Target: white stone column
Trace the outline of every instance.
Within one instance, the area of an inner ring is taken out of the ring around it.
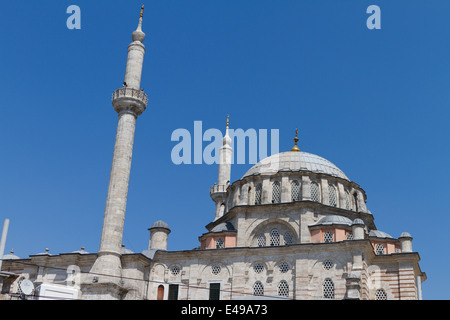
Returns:
[[[291,184],[288,176],[282,176],[281,181],[281,203],[291,202]]]
[[[327,205],[331,204],[329,202],[329,193],[328,184],[328,180],[324,178],[321,178],[320,182],[321,184],[321,199],[323,204]]]
[[[302,200],[311,200],[311,182],[309,176],[304,175],[303,174],[301,183],[302,193]]]

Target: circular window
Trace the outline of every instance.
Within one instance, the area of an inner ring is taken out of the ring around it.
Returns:
[[[279,269],[282,273],[287,273],[285,272],[289,271],[290,268],[288,263],[286,262],[282,262],[281,264],[280,262]]]
[[[264,269],[264,265],[262,264],[258,263],[254,265],[253,268],[256,273],[261,273]]]
[[[176,276],[177,275],[179,274],[181,270],[179,266],[172,266],[170,270],[172,275]]]
[[[216,275],[220,273],[221,271],[221,267],[217,265],[211,267],[212,274]]]
[[[323,268],[326,270],[330,270],[333,266],[334,265],[332,261],[328,260],[327,260],[323,262]]]

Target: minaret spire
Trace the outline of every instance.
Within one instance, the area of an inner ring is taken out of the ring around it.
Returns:
[[[140,87],[143,62],[145,47],[142,43],[145,35],[142,31],[143,6],[142,5],[138,28],[132,34],[133,41],[128,47],[128,53],[123,87],[114,91],[112,98],[113,107],[118,114],[118,121],[108,191],[107,196],[99,251],[91,272],[103,275],[98,281],[100,287],[107,285],[116,288],[121,276],[121,254],[125,215],[133,149],[136,121],[138,117],[146,108],[148,101],[147,96]]]
[[[229,184],[230,184],[231,174],[232,150],[231,145],[232,140],[229,134],[229,115],[227,115],[227,119],[225,135],[222,140],[223,145],[219,151],[219,168],[218,181],[211,189],[210,195],[214,202],[216,203],[215,220],[219,218],[225,212],[223,211],[225,204],[226,190]]]
[[[142,5],[137,29],[132,33],[132,37],[133,41],[138,41],[142,43],[143,42],[145,38],[145,34],[142,30],[142,23],[143,19],[144,5]]]

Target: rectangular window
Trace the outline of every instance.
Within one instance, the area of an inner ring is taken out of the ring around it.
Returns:
[[[168,300],[178,300],[178,291],[179,285],[175,284],[171,284],[169,285]]]
[[[210,283],[209,292],[209,300],[220,300],[220,283]]]

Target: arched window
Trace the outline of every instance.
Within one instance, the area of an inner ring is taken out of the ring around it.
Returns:
[[[266,246],[266,238],[264,234],[259,234],[257,237],[257,243],[258,247],[262,247]]]
[[[345,192],[345,207],[348,211],[349,210],[351,209],[350,198],[348,192]]]
[[[261,204],[262,196],[262,184],[257,184],[255,188],[255,205],[257,205]]]
[[[358,197],[356,193],[353,194],[355,206],[355,211],[358,212]]]
[[[330,183],[328,187],[329,191],[329,202],[330,206],[334,206],[335,207],[337,206],[336,191],[335,187],[332,185]]]
[[[301,196],[300,188],[300,184],[298,180],[293,180],[291,183],[291,201],[300,201],[301,199],[300,194]]]
[[[323,298],[328,299],[334,299],[334,285],[333,281],[329,278],[326,278],[323,283]]]
[[[375,299],[378,300],[387,300],[387,296],[386,292],[382,289],[377,289],[375,295]]]
[[[380,255],[384,254],[384,249],[385,249],[383,244],[377,244],[375,249],[375,253],[378,255]]]
[[[272,229],[270,233],[270,246],[279,246],[280,244],[280,235],[278,230],[276,229]]]
[[[284,234],[284,243],[285,245],[289,245],[293,244],[293,238],[292,234],[288,231]]]
[[[281,201],[281,190],[280,183],[279,181],[275,181],[272,185],[272,203],[280,203]]]
[[[259,281],[258,281],[254,283],[253,288],[253,295],[256,296],[263,296],[264,294],[264,288],[263,284]]]
[[[223,248],[224,248],[224,239],[222,238],[217,238],[216,241],[216,249]]]
[[[327,243],[332,242],[333,242],[333,232],[329,231],[325,231],[327,232],[324,232],[323,237],[323,242]]]
[[[289,297],[289,286],[287,282],[288,281],[282,280],[278,285],[278,296],[287,297]]]
[[[316,182],[312,182],[311,185],[311,200],[315,202],[319,202],[320,201],[319,194],[319,186]]]

